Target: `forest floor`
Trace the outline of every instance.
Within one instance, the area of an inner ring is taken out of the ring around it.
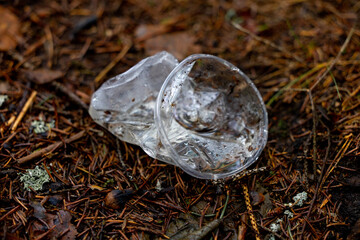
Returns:
[[[297,0],[192,1],[186,0],[126,0],[108,1],[86,0],[37,1],[16,0],[0,2],[0,236],[5,239],[262,239],[360,239],[360,177],[359,173],[360,141],[360,2],[356,0],[317,1]],[[197,179],[186,174],[181,169],[150,158],[139,147],[120,141],[93,121],[87,111],[92,93],[107,79],[125,71],[142,59],[162,50],[167,50],[181,60],[194,53],[206,53],[218,56],[236,65],[253,80],[261,93],[269,114],[269,133],[268,142],[258,161],[250,169],[267,168],[234,181],[228,180],[222,188],[209,181]],[[40,187],[24,185],[25,179],[29,181],[45,170],[47,174],[39,177],[49,181]]]

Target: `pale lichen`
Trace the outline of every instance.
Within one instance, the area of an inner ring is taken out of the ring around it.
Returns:
[[[24,186],[24,189],[29,191],[32,189],[36,191],[41,190],[44,183],[51,181],[50,180],[50,178],[46,170],[43,169],[37,166],[36,165],[35,169],[28,169],[27,168],[26,173],[19,173],[20,177],[20,181],[23,182]]]
[[[160,192],[163,188],[162,188],[160,180],[157,180],[157,183],[155,187],[156,191]]]
[[[7,101],[8,100],[8,96],[6,95],[0,95],[0,108],[3,104],[3,103]]]
[[[276,240],[274,234],[270,234],[268,240]]]
[[[306,191],[299,193],[293,197],[294,203],[285,203],[284,206],[289,207],[297,206],[302,207],[304,203],[307,199],[308,195]]]
[[[290,210],[286,210],[283,212],[285,213],[283,214],[288,216],[288,218],[293,218],[294,215],[293,212],[289,211]]]
[[[276,221],[270,224],[270,230],[274,233],[275,233],[281,230],[280,222],[282,222],[282,219],[277,219]]]
[[[40,134],[48,132],[50,129],[55,127],[55,123],[53,119],[50,123],[46,123],[42,120],[41,119],[38,121],[36,120],[31,123],[31,128],[32,126],[33,130],[36,134]]]
[[[303,191],[305,192],[298,193],[295,197],[294,195],[293,199],[295,203],[294,204],[298,206],[302,207],[304,203],[307,199],[308,195],[307,196],[307,192]]]

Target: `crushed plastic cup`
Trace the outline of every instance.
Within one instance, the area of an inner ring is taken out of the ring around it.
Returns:
[[[241,70],[230,63],[215,56],[204,54],[191,55],[179,63],[175,57],[167,52],[162,52],[141,61],[127,71],[108,80],[93,94],[89,111],[90,115],[97,123],[106,128],[121,140],[138,145],[151,157],[179,167],[192,176],[204,179],[220,179],[230,177],[244,170],[257,160],[267,141],[267,128],[268,122],[266,109],[260,94],[253,83]]]

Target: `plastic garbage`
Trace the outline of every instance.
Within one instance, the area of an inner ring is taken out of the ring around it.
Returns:
[[[250,79],[240,70],[229,62],[215,56],[203,54],[191,55],[179,63],[175,57],[167,52],[161,52],[143,60],[127,71],[108,80],[93,94],[89,111],[92,118],[99,124],[106,128],[121,140],[140,146],[149,156],[179,167],[192,176],[205,179],[219,179],[232,176],[248,167],[257,160],[267,141],[267,128],[268,122],[266,108],[258,91]]]

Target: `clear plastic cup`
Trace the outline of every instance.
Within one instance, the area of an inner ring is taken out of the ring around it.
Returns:
[[[192,176],[205,179],[219,179],[229,177],[245,169],[257,160],[267,141],[267,127],[268,123],[266,108],[258,91],[250,79],[240,70],[230,63],[222,59],[211,55],[199,54],[191,55],[180,63],[170,54],[166,52],[161,52],[142,61],[126,72],[109,80],[94,93],[89,112],[96,122],[105,127],[122,140],[141,146],[148,155],[165,162],[176,165]]]

